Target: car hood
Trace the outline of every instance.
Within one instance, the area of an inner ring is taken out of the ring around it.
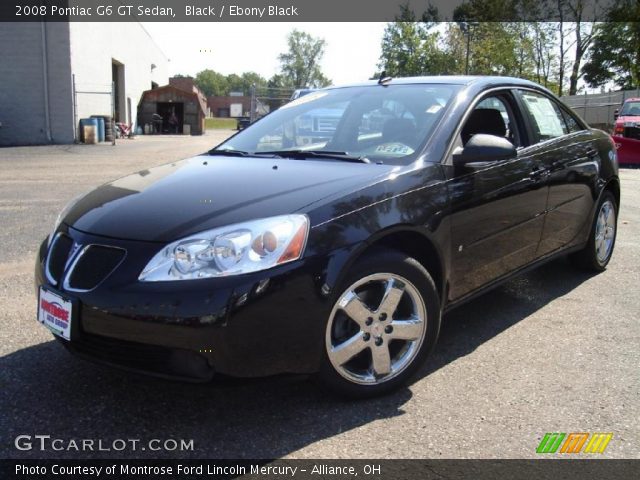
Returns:
[[[240,157],[221,157],[205,155],[140,171],[106,184],[85,195],[70,210],[63,220],[65,224],[86,233],[130,240],[167,242],[209,229],[253,219],[295,212],[330,195],[367,185],[390,172],[394,166],[319,160],[298,160]]]

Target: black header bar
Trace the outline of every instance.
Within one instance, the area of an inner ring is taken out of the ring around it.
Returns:
[[[59,22],[76,21],[99,22],[125,22],[129,21],[162,22],[354,22],[393,21],[400,14],[402,7],[407,4],[417,20],[421,20],[426,12],[434,13],[433,6],[437,11],[439,21],[577,21],[640,21],[640,2],[636,0],[1,0],[0,5],[0,22],[34,22],[38,21]]]
[[[504,479],[515,480],[578,479],[582,480],[635,479],[640,468],[640,460],[594,460],[590,459],[572,460],[547,459],[533,460],[323,460],[121,460],[0,460],[0,477],[4,480],[70,479],[119,480],[160,480],[164,479],[187,480],[220,480],[224,479],[265,480],[423,480],[461,479],[488,480]]]

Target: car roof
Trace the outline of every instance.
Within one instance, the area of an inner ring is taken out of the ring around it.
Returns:
[[[633,98],[628,98],[623,102],[625,103],[633,101],[640,101],[640,97],[631,97]]]
[[[541,89],[541,86],[533,82],[519,78],[502,76],[446,76],[427,76],[391,78],[389,81],[385,81],[385,85],[414,84],[439,84],[474,85],[479,87],[486,86],[486,87],[503,85],[506,86],[512,85],[526,86]],[[328,88],[340,88],[377,85],[379,80],[370,80],[368,81],[331,87]]]

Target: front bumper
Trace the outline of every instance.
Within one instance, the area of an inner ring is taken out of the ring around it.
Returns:
[[[62,292],[78,301],[78,318],[74,319],[76,334],[71,342],[61,340],[70,351],[93,361],[157,375],[200,381],[209,380],[214,372],[243,377],[263,376],[284,373],[309,373],[317,371],[322,355],[325,322],[330,309],[329,300],[320,292],[328,259],[317,258],[305,259],[266,271],[226,278],[168,282],[139,282],[137,278],[144,265],[163,246],[158,244],[117,240],[89,235],[63,226],[64,232],[80,245],[106,244],[127,250],[126,259],[92,291],[68,291],[45,275],[46,241],[42,244],[37,258],[35,275],[36,287],[43,285]]]
[[[636,164],[640,164],[640,140],[617,135],[612,135],[612,138],[616,146],[618,161],[620,165]]]

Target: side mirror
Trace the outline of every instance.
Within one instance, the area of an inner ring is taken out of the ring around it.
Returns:
[[[613,117],[614,115],[614,119],[617,119],[619,116],[619,109],[615,109],[614,112]]]
[[[517,157],[517,151],[514,145],[503,137],[485,134],[476,134],[471,137],[461,152],[453,155],[453,160],[454,166],[462,166],[471,163],[484,163],[512,159]]]

